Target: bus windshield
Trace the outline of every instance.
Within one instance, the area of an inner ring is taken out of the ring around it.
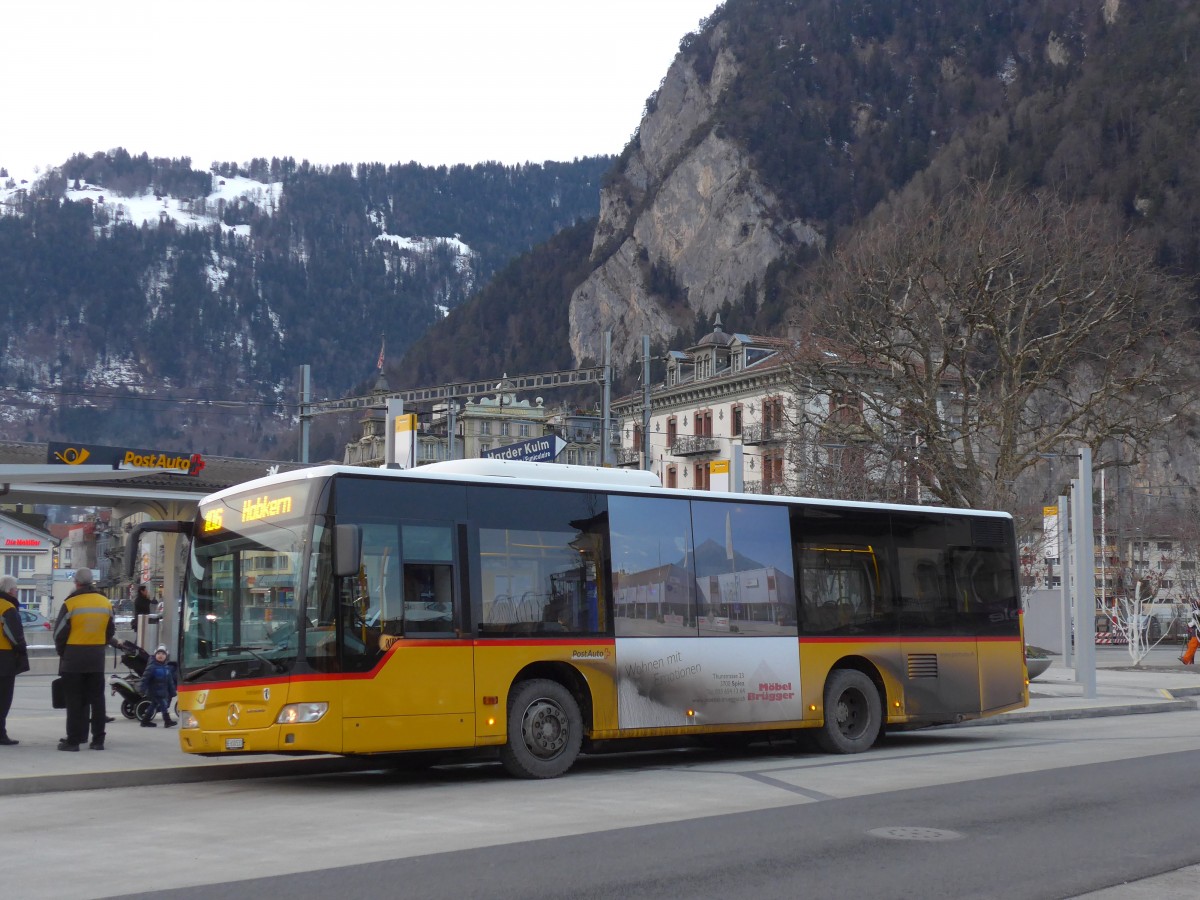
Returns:
[[[268,496],[235,496],[201,507],[188,567],[181,627],[181,674],[184,682],[217,681],[249,677],[267,677],[291,671],[299,648],[297,598],[304,557],[313,528],[313,519],[303,514],[304,504],[293,485],[288,499]]]

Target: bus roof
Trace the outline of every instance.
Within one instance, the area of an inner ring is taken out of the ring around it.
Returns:
[[[616,487],[635,487],[662,488],[661,480],[650,471],[484,458],[439,461],[419,468],[418,472],[448,473],[456,477],[467,476],[480,476],[492,478],[509,478],[542,482],[550,481],[577,484],[583,483]]]
[[[771,503],[803,503],[813,506],[850,509],[892,509],[927,513],[938,512],[1012,519],[1010,513],[1002,511],[787,496],[695,491],[691,489],[663,487],[659,478],[650,471],[480,458],[433,462],[413,469],[377,468],[336,464],[324,464],[263,477],[229,487],[204,498],[203,504],[226,496],[304,479],[349,475],[364,477],[467,482],[482,484],[498,481],[521,486],[554,486],[611,491],[615,490],[696,499],[698,495],[708,494],[710,499],[737,499]]]

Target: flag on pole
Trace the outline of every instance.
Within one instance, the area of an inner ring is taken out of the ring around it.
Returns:
[[[385,359],[385,339],[381,335],[381,347],[377,363],[377,369],[381,372],[383,371]]]

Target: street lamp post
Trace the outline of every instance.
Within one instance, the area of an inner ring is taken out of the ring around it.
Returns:
[[[505,425],[503,415],[504,402],[506,390],[513,387],[512,383],[507,379],[507,374],[502,375],[502,380],[496,384],[498,400],[498,438],[504,435]],[[499,439],[496,444],[499,446]]]
[[[451,399],[447,401],[447,422],[448,426],[447,431],[448,447],[447,458],[452,461],[456,456],[456,434],[457,424],[456,417],[458,410],[458,405],[455,400]]]

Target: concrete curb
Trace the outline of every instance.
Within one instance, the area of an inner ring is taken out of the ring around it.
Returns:
[[[989,718],[958,723],[942,727],[962,727],[1003,725],[1027,722],[1038,722],[1175,712],[1197,709],[1196,701],[1184,699],[1169,699],[1169,700],[1145,702],[1114,706],[1078,707],[1056,710],[1043,710],[1034,712],[1016,711],[1002,714]],[[1182,693],[1178,691],[1170,693]]]
[[[81,772],[65,774],[0,778],[0,796],[14,796],[73,791],[270,778],[324,775],[384,768],[389,764],[383,760],[346,757],[319,757],[310,759],[292,759],[230,764]]]

